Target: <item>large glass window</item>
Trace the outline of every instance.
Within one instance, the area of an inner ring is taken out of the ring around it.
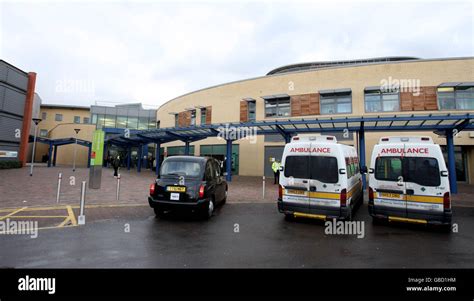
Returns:
[[[48,135],[48,130],[46,129],[40,129],[40,133],[39,136],[42,137],[47,137]]]
[[[83,117],[83,123],[85,124],[89,124],[90,122],[90,118],[88,117]]]
[[[371,90],[369,91],[365,91],[365,112],[388,112],[399,111],[400,107],[399,92],[383,92],[379,90]]]
[[[249,101],[247,102],[248,114],[248,121],[256,121],[256,101]]]
[[[331,114],[352,113],[352,101],[351,92],[346,92],[344,93],[325,93],[320,95],[321,114]]]
[[[202,108],[200,112],[201,112],[201,119],[200,124],[204,124],[202,125],[206,124],[206,116],[207,112],[206,108]]]
[[[148,117],[140,117],[139,120],[138,129],[140,130],[144,130],[148,129],[148,124],[149,122]]]
[[[149,130],[150,129],[159,128],[158,124],[154,118],[152,117],[150,117],[148,125]]]
[[[130,117],[129,115],[127,122],[127,128],[130,129],[137,129],[138,127],[138,117]]]
[[[119,128],[127,128],[127,116],[117,116],[116,121],[116,127]]]
[[[289,96],[284,98],[268,99],[265,100],[265,117],[289,117],[291,112],[290,107],[290,100]]]
[[[438,103],[440,110],[470,110],[474,109],[474,86],[459,86],[457,87],[440,87],[437,89]]]
[[[80,123],[81,118],[79,117],[81,116],[74,116],[74,123]]]
[[[63,115],[61,114],[55,114],[55,121],[63,121]]]
[[[115,128],[116,126],[116,116],[114,115],[105,115],[105,118],[104,127],[111,128]]]
[[[97,128],[99,129],[103,127],[104,127],[105,121],[105,115],[101,114],[98,114],[97,117]]]
[[[320,156],[288,156],[285,160],[285,164],[284,171],[285,177],[290,177],[308,179],[317,180],[324,183],[338,183],[338,166],[336,157]]]

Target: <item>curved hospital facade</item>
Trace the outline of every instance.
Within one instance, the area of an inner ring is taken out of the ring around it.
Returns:
[[[420,114],[474,113],[474,58],[421,59],[409,57],[389,57],[375,59],[301,64],[285,66],[272,70],[265,76],[228,83],[203,89],[177,97],[163,104],[157,111],[157,119],[161,128],[216,123],[243,122],[282,119],[339,118],[347,116],[393,115]],[[271,174],[271,159],[280,159],[285,141],[278,135],[259,135],[253,140],[242,139],[233,142],[233,174],[258,176]],[[458,181],[474,182],[474,132],[462,131],[455,137],[456,164]],[[191,144],[191,154],[200,155],[224,156],[225,151],[225,141],[217,138],[208,138]],[[366,132],[366,142],[367,164],[369,164],[373,146],[382,135],[429,135],[439,144],[446,145],[445,139],[431,132],[375,132]],[[182,141],[163,144],[165,155],[178,154],[183,147]],[[350,133],[349,137],[344,137],[342,133],[335,133],[339,141],[353,145],[357,144],[356,133]]]

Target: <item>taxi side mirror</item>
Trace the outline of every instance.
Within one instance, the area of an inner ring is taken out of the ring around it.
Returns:
[[[279,171],[282,172],[284,171],[284,166],[280,166]]]
[[[374,169],[373,168],[369,168],[369,172],[368,170],[369,174],[373,174],[374,173]]]
[[[339,174],[346,174],[346,170],[342,168],[340,169],[339,170]]]
[[[441,177],[447,177],[448,175],[448,171],[441,171],[440,173]]]

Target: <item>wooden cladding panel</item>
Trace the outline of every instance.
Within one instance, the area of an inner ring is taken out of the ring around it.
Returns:
[[[206,121],[205,119],[206,124],[211,124],[212,122],[212,106],[208,106],[207,108],[206,106]]]
[[[248,120],[248,102],[246,101],[240,101],[240,122],[247,122]]]
[[[425,87],[420,87],[419,95],[415,95],[415,93],[409,92],[401,92],[400,97],[401,111],[411,111],[434,110],[438,110],[437,98],[436,91],[436,86],[427,86]]]
[[[295,95],[291,96],[291,112],[292,116],[320,115],[319,97],[319,93],[310,93],[312,94],[307,94]]]

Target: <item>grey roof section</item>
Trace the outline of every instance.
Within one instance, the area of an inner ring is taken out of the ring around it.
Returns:
[[[52,104],[42,103],[41,106],[43,108],[58,108],[75,109],[81,109],[90,110],[90,107],[88,106],[69,105],[65,104]]]
[[[345,93],[349,94],[353,91],[349,88],[342,88],[338,89],[334,89],[320,90],[319,93],[322,94],[336,94],[340,93],[341,94]]]
[[[287,65],[274,69],[267,73],[267,75],[279,74],[295,72],[295,71],[312,70],[328,67],[353,65],[357,65],[371,63],[379,63],[404,61],[417,60],[421,59],[417,57],[401,56],[396,56],[394,57],[383,57],[363,59],[347,60],[333,61],[311,62],[293,64]]]
[[[439,85],[438,87],[456,87],[458,86],[463,87],[467,87],[474,86],[474,82],[447,82]]]
[[[370,65],[393,64],[403,63],[424,62],[442,61],[463,60],[470,60],[474,59],[474,55],[469,57],[461,57],[439,58],[424,59],[401,61],[377,62],[360,64],[356,65],[347,65],[331,66],[322,68],[315,70],[306,70],[294,71],[294,73],[313,72],[321,70],[336,69],[351,67],[358,67]],[[254,80],[273,77],[283,76],[288,74],[275,74],[271,75],[261,76],[239,80],[229,82],[211,86],[193,91],[180,95],[167,101],[160,106],[158,110],[167,104],[173,101],[183,97],[189,95],[199,92],[216,88],[223,86]]]
[[[260,97],[266,100],[277,99],[285,98],[289,98],[290,96],[287,94],[275,94],[277,95],[272,95],[262,96]]]

